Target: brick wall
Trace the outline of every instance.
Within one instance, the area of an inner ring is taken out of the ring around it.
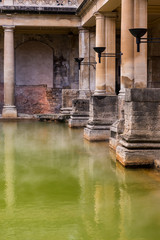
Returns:
[[[16,86],[15,89],[15,104],[19,113],[28,114],[41,114],[54,113],[58,113],[60,110],[62,103],[61,97],[62,93],[62,89],[55,89],[51,88],[49,89],[44,85],[40,85],[36,86]],[[3,84],[0,84],[0,113],[2,113],[2,110],[4,102],[3,88]]]

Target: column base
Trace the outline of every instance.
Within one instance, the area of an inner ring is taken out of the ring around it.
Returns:
[[[60,111],[62,115],[66,115],[70,116],[72,109],[71,107],[67,107],[65,108],[61,108]]]
[[[132,166],[130,167],[147,166],[153,166],[155,161],[160,160],[160,149],[130,149],[124,147],[124,146],[119,145],[116,149],[116,158],[122,165],[127,167]]]
[[[8,105],[10,106],[3,106],[2,114],[2,118],[17,118],[17,111],[16,106],[12,105]]]
[[[79,97],[77,98],[82,99],[89,99],[93,93],[94,92],[88,89],[87,91],[87,89],[85,90],[80,89],[79,92]]]
[[[86,129],[85,127],[84,130],[84,138],[88,140],[89,141],[105,141],[109,140],[110,134],[110,126],[106,126],[102,125],[104,126],[99,125],[98,127],[98,125],[94,126],[87,125]]]
[[[68,126],[71,128],[81,128],[86,126],[89,118],[89,116],[87,117],[78,116],[76,117],[72,117],[69,119]]]
[[[94,94],[92,95],[97,96],[105,96],[106,94],[106,90],[95,90]]]
[[[88,124],[84,130],[84,138],[90,141],[105,141],[109,140],[110,134],[110,128],[113,123],[117,120],[117,96],[113,96],[99,95],[95,96],[95,95],[91,97],[90,102],[90,111]]]
[[[71,116],[69,120],[69,124],[68,122],[69,127],[73,128],[77,128],[84,127],[86,126],[89,119],[89,99],[79,99],[81,98],[72,100],[72,109]]]

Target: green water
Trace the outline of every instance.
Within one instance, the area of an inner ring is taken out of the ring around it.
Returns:
[[[107,143],[90,143],[84,140],[82,130],[72,130],[63,124],[34,122],[19,122],[9,123],[0,123],[0,236],[0,240],[153,240],[160,240],[160,173],[153,170],[145,170],[125,169],[119,164],[114,162],[115,158],[114,154],[110,152]]]

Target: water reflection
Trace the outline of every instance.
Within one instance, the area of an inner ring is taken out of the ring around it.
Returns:
[[[144,170],[124,169],[120,164],[116,163],[114,154],[110,152],[107,143],[90,143],[83,139],[83,131],[78,129],[72,130],[64,125],[50,123],[28,122],[6,123],[0,123],[1,132],[0,139],[1,143],[0,154],[0,165],[4,172],[1,169],[0,176],[0,217],[1,240],[26,240],[30,239],[37,240],[45,239],[50,240],[54,239],[59,240],[104,240],[108,239],[115,240],[147,240],[160,238],[160,209],[159,205],[160,195],[160,181],[159,174],[155,174],[154,170]]]
[[[15,162],[14,155],[14,140],[15,134],[17,127],[17,123],[15,122],[13,123],[3,123],[2,132],[3,130],[4,138],[4,163],[5,181],[6,186],[5,190],[6,192],[5,197],[7,210],[8,210],[11,212],[15,202],[14,183],[14,174],[15,176],[14,169],[14,160]]]

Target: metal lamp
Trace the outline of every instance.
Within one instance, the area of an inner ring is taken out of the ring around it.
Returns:
[[[145,28],[135,28],[133,29],[129,29],[130,33],[135,37],[136,37],[137,48],[137,52],[140,52],[140,44],[143,43],[160,43],[160,41],[156,41],[159,40],[160,40],[160,38],[142,38],[145,34],[147,31],[147,29]]]
[[[78,64],[79,68],[80,71],[80,66],[83,65],[89,65],[93,66],[94,70],[95,68],[95,66],[94,65],[98,63],[96,62],[83,62],[84,58],[75,58],[75,60]]]
[[[136,37],[137,51],[138,52],[140,52],[140,48],[141,38],[142,37],[146,34],[147,30],[148,29],[142,28],[135,28],[133,29],[129,29],[130,33],[135,37]]]
[[[80,71],[80,68],[81,62],[85,59],[83,58],[75,58],[75,60],[78,64],[79,68]]]
[[[94,51],[98,53],[99,63],[101,63],[101,56],[102,52],[107,48],[104,47],[95,47],[92,49],[96,50]]]
[[[119,55],[121,59],[121,55],[123,55],[123,53],[119,52],[121,53],[103,53],[103,51],[107,48],[103,47],[95,47],[92,49],[96,50],[94,51],[98,53],[99,63],[101,63],[101,57],[116,57],[116,59]]]

